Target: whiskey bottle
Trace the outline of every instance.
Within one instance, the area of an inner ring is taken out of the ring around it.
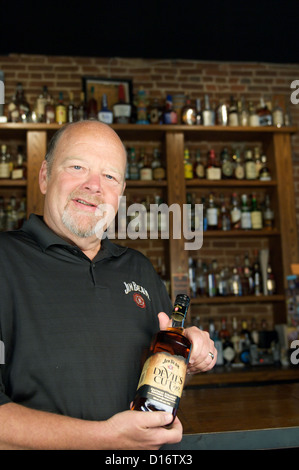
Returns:
[[[202,179],[205,177],[205,170],[204,165],[201,160],[200,150],[197,150],[196,155],[196,159],[194,168],[194,172],[197,178]]]
[[[55,118],[57,123],[60,124],[65,124],[67,121],[67,112],[66,107],[63,100],[63,92],[60,92],[59,94],[59,98],[58,102],[56,106],[55,113]]]
[[[10,155],[11,154],[7,153],[7,147],[4,143],[3,145],[1,145],[0,165],[0,178],[3,179],[9,179],[10,177]]]
[[[264,98],[261,98],[260,101],[260,106],[257,110],[257,113],[259,117],[259,125],[262,126],[271,126],[273,122],[272,121],[272,115],[271,111],[268,106],[266,102],[265,104]]]
[[[177,412],[184,385],[187,368],[191,350],[191,343],[184,335],[184,331],[183,327],[190,301],[188,295],[180,294],[176,298],[172,314],[172,326],[163,331],[159,331],[154,337],[152,341],[148,357],[145,363],[140,377],[132,407],[133,410],[144,411],[164,411],[172,413],[174,419]]]
[[[41,92],[39,95],[36,100],[35,109],[36,116],[37,122],[45,122],[45,108],[47,101],[48,93],[48,89],[46,85],[44,85]]]
[[[48,94],[45,106],[45,121],[47,124],[54,123],[55,123],[55,108],[54,101],[51,95],[49,94]]]
[[[97,101],[94,96],[94,87],[92,86],[90,90],[90,98],[88,99],[87,108],[87,118],[90,119],[97,119],[98,110],[98,106]]]
[[[231,96],[230,99],[229,111],[228,118],[228,125],[231,126],[238,126],[239,124],[239,120],[238,113],[237,104],[233,96]]]
[[[221,153],[220,156],[222,171],[222,177],[225,179],[229,179],[233,177],[234,168],[233,163],[233,161],[229,153],[227,148],[224,148]]]
[[[210,104],[209,95],[207,94],[205,94],[204,99],[204,108],[202,113],[203,125],[206,126],[210,126],[215,125],[215,113],[213,109],[212,111]]]
[[[160,153],[158,148],[155,148],[153,152],[153,158],[151,164],[153,175],[153,179],[158,181],[160,180],[164,180],[166,175],[165,169],[162,164],[161,159]]]
[[[251,180],[256,179],[257,176],[256,171],[256,166],[255,162],[253,158],[253,154],[251,149],[247,149],[245,153],[245,176],[247,180]]]
[[[123,84],[119,84],[118,95],[118,102],[113,105],[113,109],[114,121],[115,123],[126,124],[130,122],[132,108],[131,104],[127,103],[125,99],[125,92]]]
[[[100,112],[99,110],[98,115],[98,120],[101,122],[108,124],[112,124],[113,122],[113,113],[108,107],[108,102],[107,95],[104,93],[102,96],[102,100]]]
[[[191,105],[191,100],[187,98],[185,106],[183,106],[181,113],[181,118],[182,124],[191,125],[195,125],[196,123],[196,109],[195,107]]]
[[[257,230],[259,230],[263,228],[262,216],[262,212],[258,206],[257,201],[256,194],[254,193],[253,192],[252,196],[251,215],[252,229]]]
[[[74,96],[73,92],[69,92],[69,103],[67,107],[67,122],[71,122],[70,123],[77,121],[77,109],[74,103]]]
[[[192,179],[193,177],[193,166],[190,158],[190,154],[188,149],[185,149],[184,152],[184,173],[185,179]]]
[[[206,178],[209,180],[220,180],[221,178],[221,169],[216,159],[216,155],[214,150],[213,149],[209,151],[207,164],[206,167]]]

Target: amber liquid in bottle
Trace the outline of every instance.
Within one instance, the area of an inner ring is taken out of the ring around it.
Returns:
[[[156,334],[152,341],[148,357],[143,367],[132,408],[133,410],[148,411],[164,411],[172,413],[174,419],[178,409],[179,403],[184,385],[187,368],[191,350],[191,343],[183,334],[183,326],[186,316],[190,300],[188,296],[180,293],[176,298],[172,315],[172,326],[166,330],[161,331]]]

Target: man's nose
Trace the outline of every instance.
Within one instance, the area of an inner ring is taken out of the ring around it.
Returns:
[[[101,176],[99,175],[94,174],[90,174],[87,179],[84,183],[83,185],[84,189],[88,190],[94,193],[101,193],[102,191],[102,185]]]

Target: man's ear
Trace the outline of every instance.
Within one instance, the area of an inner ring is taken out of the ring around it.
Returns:
[[[40,190],[42,194],[46,194],[48,181],[47,170],[47,164],[46,160],[44,160],[41,166],[39,174],[39,182]]]

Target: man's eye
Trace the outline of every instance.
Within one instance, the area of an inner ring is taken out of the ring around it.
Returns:
[[[111,179],[111,180],[115,178],[111,175],[107,174],[105,175],[107,179]]]
[[[74,165],[73,168],[77,170],[82,169],[82,167],[78,165]]]

